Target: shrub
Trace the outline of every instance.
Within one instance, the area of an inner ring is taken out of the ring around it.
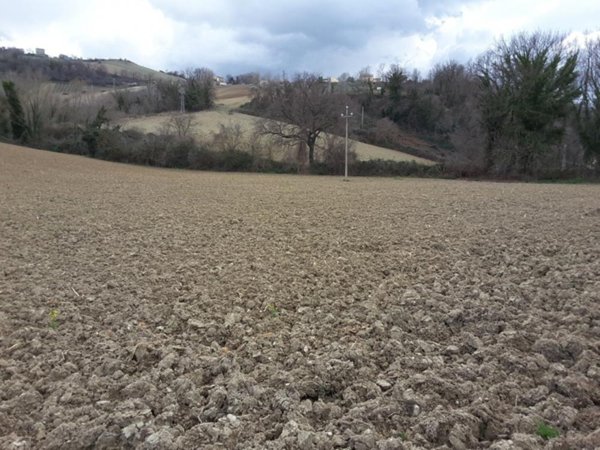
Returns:
[[[216,166],[216,153],[208,150],[202,146],[196,146],[188,152],[188,162],[189,168],[197,170],[209,170]]]
[[[323,164],[327,173],[332,174],[343,174],[345,165],[345,140],[342,138],[331,134],[324,137],[323,154]],[[349,141],[348,154],[348,164],[350,165],[356,162],[357,158],[354,141]]]
[[[444,175],[443,166],[439,165],[430,166],[419,164],[413,161],[393,161],[376,159],[378,160],[357,161],[352,164],[349,169],[350,176],[408,176],[431,177],[439,177]]]
[[[173,168],[184,168],[189,167],[189,154],[195,147],[194,139],[189,138],[177,139],[170,145],[166,149],[162,166]]]

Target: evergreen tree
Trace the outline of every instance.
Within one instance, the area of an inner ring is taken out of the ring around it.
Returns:
[[[10,81],[3,81],[2,84],[6,97],[8,105],[12,135],[13,138],[19,140],[26,140],[28,133],[28,129],[26,124],[24,112],[15,86],[14,82]]]
[[[551,146],[560,142],[564,133],[565,120],[573,101],[579,94],[577,83],[577,53],[566,49],[561,36],[539,32],[532,34],[523,33],[514,37],[510,42],[500,41],[496,48],[479,61],[477,69],[481,84],[480,104],[483,124],[488,138],[487,158],[489,167],[502,168],[506,171],[529,175],[535,171],[537,161]]]

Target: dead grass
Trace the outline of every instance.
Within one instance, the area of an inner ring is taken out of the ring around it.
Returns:
[[[86,62],[92,67],[102,67],[109,74],[129,76],[142,80],[158,79],[168,81],[180,81],[180,78],[142,66],[130,61],[115,60],[110,59],[108,60]]]
[[[258,118],[232,111],[251,99],[251,87],[244,85],[232,85],[230,86],[218,86],[216,93],[216,106],[213,110],[187,114],[193,123],[190,129],[190,135],[202,139],[208,137],[212,133],[218,132],[221,125],[239,125],[247,137],[254,131]],[[432,165],[432,161],[407,154],[402,152],[355,141],[354,144],[359,160],[381,159],[397,161],[414,161],[421,164]],[[172,117],[172,112],[140,117],[130,117],[119,120],[119,124],[126,128],[134,128],[147,133],[160,131]],[[267,145],[271,148],[267,151],[277,159],[282,159],[288,157],[288,150],[277,147],[273,144],[269,144],[267,139]]]
[[[232,90],[221,88],[216,92],[221,93],[217,95],[216,109],[188,114],[192,121],[190,132],[192,136],[202,139],[218,131],[221,125],[239,125],[247,136],[253,132],[256,124],[259,119],[253,116],[232,112],[233,109],[248,101],[250,97],[242,96],[234,96],[248,93],[247,89],[240,89],[236,86],[232,86]],[[359,160],[380,159],[398,161],[414,161],[421,164],[432,165],[432,161],[407,154],[402,152],[355,141],[354,144]],[[131,117],[122,119],[118,122],[125,128],[134,128],[147,133],[159,131],[172,118],[172,113],[159,114],[140,117]],[[270,152],[278,159],[286,157],[287,150],[270,145],[274,149]]]

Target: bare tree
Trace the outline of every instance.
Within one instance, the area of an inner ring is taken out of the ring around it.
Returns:
[[[305,145],[308,150],[308,163],[313,165],[315,158],[315,148],[317,140],[322,133],[333,131],[338,123],[344,100],[343,96],[330,92],[326,83],[320,82],[317,76],[310,74],[303,74],[295,77],[292,82],[285,82],[272,94],[270,107],[267,111],[268,119],[263,120],[258,123],[258,132],[263,135],[270,135],[292,144],[301,147]]]
[[[172,136],[174,135],[180,138],[184,138],[188,137],[190,130],[194,124],[192,118],[189,114],[173,113],[167,121],[163,125],[161,130],[161,134]]]
[[[594,40],[588,40],[580,60],[580,78],[581,98],[578,103],[577,114],[577,122],[579,134],[586,151],[586,158],[589,163],[600,170],[600,37]]]
[[[463,65],[453,60],[447,62],[436,64],[430,73],[430,77],[432,84],[433,92],[440,97],[445,107],[450,108],[458,107],[462,106],[475,87],[474,77],[471,76]]]

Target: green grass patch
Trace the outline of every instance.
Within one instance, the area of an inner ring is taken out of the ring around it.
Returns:
[[[537,427],[536,430],[536,434],[541,437],[545,440],[547,440],[558,437],[560,433],[556,428],[543,422],[540,422]]]

